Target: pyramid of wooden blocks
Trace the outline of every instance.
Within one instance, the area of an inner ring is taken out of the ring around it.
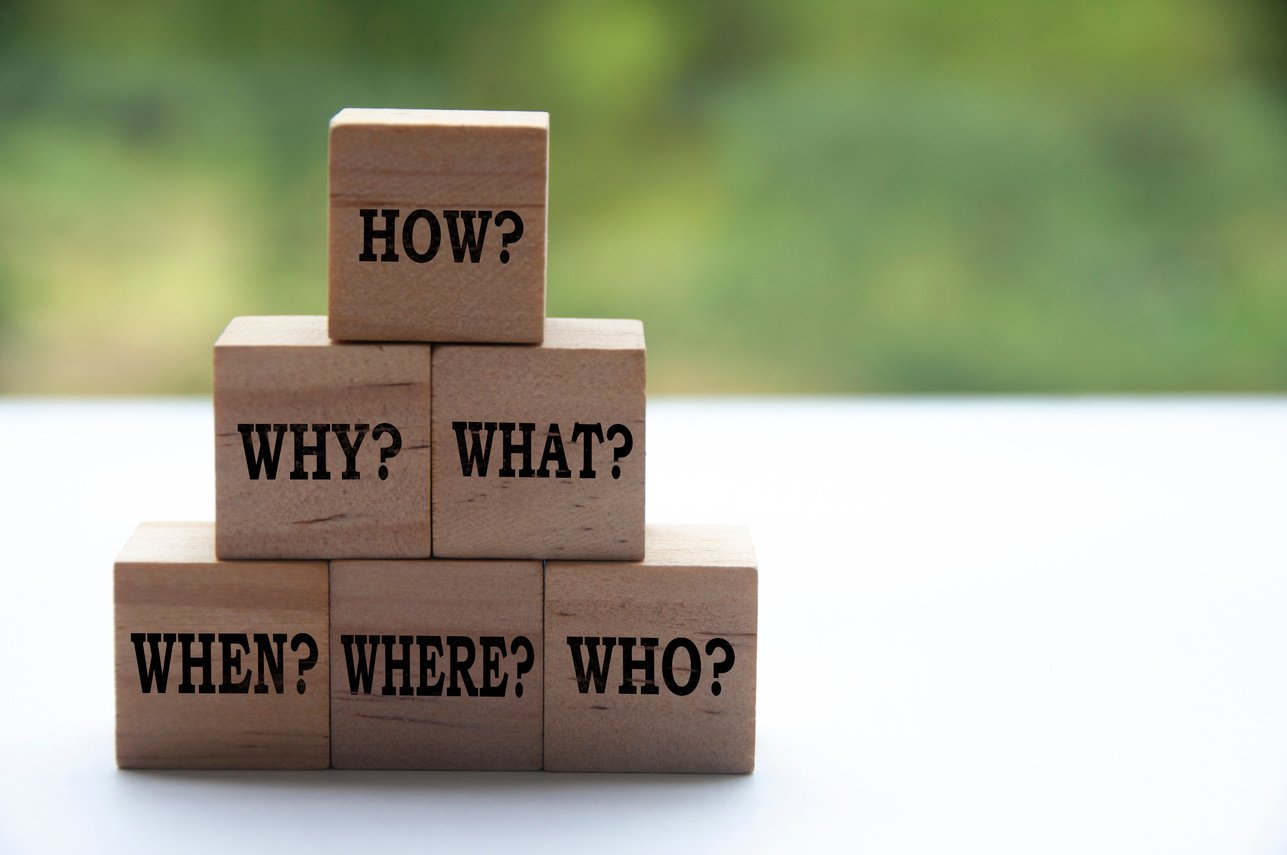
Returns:
[[[343,110],[330,124],[329,317],[244,317],[233,319],[214,345],[216,522],[142,524],[122,552],[115,567],[117,759],[121,767],[750,772],[754,767],[758,566],[745,528],[647,525],[644,521],[646,345],[640,321],[545,318],[548,115],[465,111]]]

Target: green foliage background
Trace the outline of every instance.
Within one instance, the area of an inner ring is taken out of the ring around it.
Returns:
[[[1287,387],[1287,19],[1278,3],[1154,0],[1116,3],[889,0],[826,2],[446,4],[307,2],[6,2],[0,5],[0,392],[183,392],[209,389],[210,343],[233,314],[325,312],[326,120],[342,106],[548,109],[551,113],[549,313],[643,318],[649,336],[650,390],[720,392],[1282,390]]]

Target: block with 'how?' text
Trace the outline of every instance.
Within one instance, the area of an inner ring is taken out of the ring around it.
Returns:
[[[330,127],[329,286],[330,334],[340,340],[540,342],[545,309],[548,114],[537,112],[345,109],[332,119]]]

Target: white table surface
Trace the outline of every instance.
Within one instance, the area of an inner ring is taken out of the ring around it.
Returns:
[[[1287,840],[1287,399],[659,400],[649,406],[647,506],[649,520],[749,523],[761,562],[757,771],[742,777],[453,773],[123,773],[114,768],[111,566],[133,526],[142,519],[210,519],[214,513],[212,417],[208,400],[0,401],[4,582],[0,599],[0,851],[339,851],[647,851],[844,850],[870,852],[1282,852]]]

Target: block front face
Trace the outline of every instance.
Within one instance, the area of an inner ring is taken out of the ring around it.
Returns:
[[[216,342],[214,381],[216,440],[217,545],[220,558],[427,557],[430,553],[430,346],[419,344],[339,344],[329,340],[322,317],[252,317],[235,319]]]
[[[117,761],[122,768],[255,768],[326,769],[329,759],[328,575],[326,562],[218,562],[214,556],[214,530],[210,523],[153,523],[140,526],[115,564],[115,629]]]
[[[345,109],[335,116],[330,125],[329,306],[331,336],[344,340],[540,342],[545,308],[548,113]]]
[[[434,553],[438,557],[637,559],[643,556],[645,375],[643,326],[637,321],[548,319],[542,346],[434,346],[433,489]]]
[[[332,690],[332,764],[339,769],[535,770],[542,768],[543,657],[543,581],[540,561],[338,561],[331,564]]]
[[[754,770],[757,605],[757,569],[749,537],[744,529],[685,526],[648,526],[647,556],[641,563],[547,562],[545,611],[546,652],[545,765],[551,771],[615,771],[740,773]]]

